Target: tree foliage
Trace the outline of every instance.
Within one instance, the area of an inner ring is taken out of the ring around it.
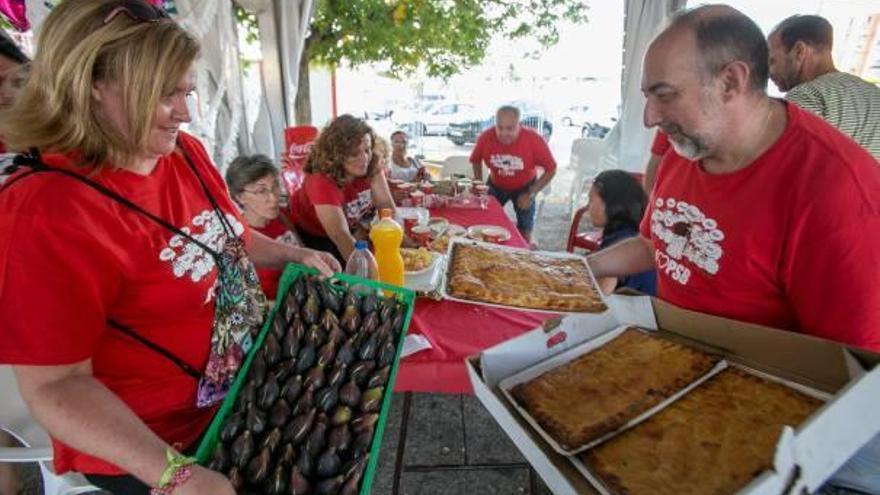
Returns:
[[[402,77],[422,69],[427,76],[446,78],[481,62],[493,37],[499,33],[510,39],[532,38],[547,47],[558,41],[558,25],[563,21],[586,22],[588,6],[583,0],[317,0],[317,6],[304,52],[310,61],[336,66],[344,62],[353,67],[376,62],[389,62],[391,75]]]

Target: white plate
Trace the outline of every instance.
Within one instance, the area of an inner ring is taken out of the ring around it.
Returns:
[[[427,273],[433,269],[437,262],[440,254],[432,251],[428,251],[432,258],[428,265],[424,269],[415,271],[405,271],[405,275],[410,276],[416,276]]]
[[[475,240],[484,241],[482,233],[483,229],[497,229],[504,232],[500,239],[500,242],[505,242],[511,239],[511,233],[505,228],[493,225],[487,225],[483,224],[481,225],[476,225],[472,226],[467,229],[467,236]]]
[[[456,224],[449,224],[446,233],[451,237],[458,237],[465,236],[467,232],[466,228],[460,225]]]

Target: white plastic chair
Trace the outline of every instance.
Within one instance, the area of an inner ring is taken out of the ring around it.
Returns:
[[[13,463],[38,463],[43,481],[43,494],[48,495],[74,495],[99,491],[97,487],[90,485],[83,475],[77,473],[55,474],[52,465],[52,450],[48,443],[48,436],[32,419],[18,392],[11,366],[0,366],[0,390],[3,390],[3,399],[0,403],[0,430],[7,433],[23,445],[19,447],[0,447],[0,462]],[[43,446],[31,446],[38,444]]]
[[[613,167],[616,163],[616,159],[611,156],[605,140],[594,138],[580,138],[573,141],[571,155],[571,168],[575,168],[575,175],[572,181],[568,199],[569,211],[573,214],[580,202],[581,197],[585,190],[588,181],[602,170]]]
[[[447,178],[457,174],[469,177],[473,177],[473,169],[468,156],[464,155],[453,155],[446,158],[443,163],[442,176]]]

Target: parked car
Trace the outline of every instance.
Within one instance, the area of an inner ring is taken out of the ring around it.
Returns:
[[[484,130],[495,125],[495,112],[500,105],[487,109],[480,110],[467,115],[464,119],[450,123],[446,135],[455,145],[462,145],[475,142],[480,133]],[[537,131],[549,142],[553,129],[552,119],[540,104],[533,102],[519,100],[513,102],[505,103],[520,108],[521,114],[521,124]]]
[[[590,105],[575,105],[567,108],[560,119],[561,124],[565,126],[581,126],[588,122],[590,118]]]
[[[421,108],[419,112],[400,115],[393,115],[393,119],[398,126],[411,134],[428,135],[446,135],[447,128],[450,122],[460,119],[462,115],[472,112],[477,106],[464,102],[448,102],[440,101]]]

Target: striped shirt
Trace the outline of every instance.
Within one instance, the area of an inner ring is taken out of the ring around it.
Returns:
[[[880,160],[880,88],[854,75],[843,72],[831,72],[792,88],[786,95],[786,99],[816,114],[845,134],[849,136],[873,155],[875,159]]]

